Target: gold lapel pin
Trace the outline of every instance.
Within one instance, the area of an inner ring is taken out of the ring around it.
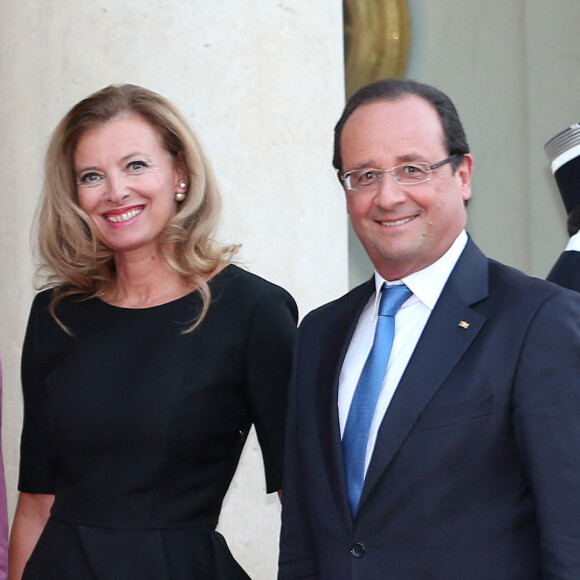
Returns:
[[[467,329],[470,327],[470,323],[467,322],[463,320],[461,320],[458,324],[459,327],[463,329]]]

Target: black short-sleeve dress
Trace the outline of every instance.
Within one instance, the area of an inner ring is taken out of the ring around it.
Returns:
[[[192,333],[183,333],[200,312],[201,300],[196,292],[162,305],[144,309],[129,309],[112,306],[98,299],[69,298],[60,303],[56,314],[73,335],[66,334],[49,313],[50,291],[39,292],[33,304],[23,350],[22,375],[25,411],[21,445],[20,492],[55,494],[51,516],[26,567],[24,579],[70,580],[240,580],[249,578],[232,557],[222,536],[215,531],[222,502],[233,476],[250,426],[254,423],[263,455],[268,493],[280,489],[286,400],[297,314],[295,302],[286,291],[231,264],[211,280],[212,303],[202,325]]]

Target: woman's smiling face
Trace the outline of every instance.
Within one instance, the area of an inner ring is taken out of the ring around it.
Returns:
[[[118,253],[138,250],[157,251],[157,242],[166,225],[175,214],[177,207],[175,197],[185,176],[183,171],[164,147],[157,132],[145,118],[135,114],[116,118],[105,124],[89,129],[81,136],[75,150],[74,163],[77,186],[78,203],[92,221],[100,239],[106,246]]]

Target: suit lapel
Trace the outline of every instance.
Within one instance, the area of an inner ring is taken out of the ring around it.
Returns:
[[[367,473],[361,499],[361,505],[386,469],[412,429],[426,406],[472,343],[485,323],[485,318],[470,307],[488,295],[488,260],[470,240],[454,269],[431,315],[394,395],[380,427],[374,452]]]
[[[339,378],[345,356],[353,334],[362,311],[375,290],[374,276],[371,280],[356,289],[346,297],[344,308],[340,309],[338,315],[327,327],[328,331],[326,349],[319,345],[322,356],[319,367],[319,374],[317,384],[317,423],[320,427],[320,438],[327,469],[329,481],[333,483],[332,488],[338,510],[342,514],[349,526],[352,522],[347,500],[337,403]]]

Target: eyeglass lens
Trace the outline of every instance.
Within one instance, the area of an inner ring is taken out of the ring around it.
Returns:
[[[366,189],[376,187],[382,180],[385,173],[391,173],[392,177],[400,184],[405,185],[409,185],[423,182],[429,180],[431,176],[431,170],[427,163],[418,162],[413,164],[404,164],[394,167],[390,170],[368,169],[357,170],[350,172],[346,175],[346,184],[348,189]]]

